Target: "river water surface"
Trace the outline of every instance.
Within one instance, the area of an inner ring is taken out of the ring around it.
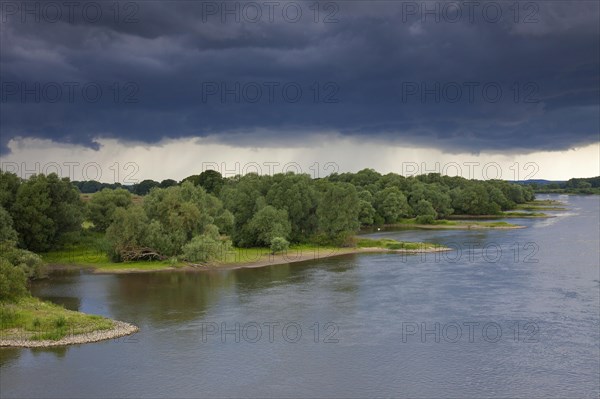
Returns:
[[[99,314],[138,325],[142,330],[134,336],[111,341],[53,349],[0,349],[0,389],[2,397],[348,397],[598,397],[600,393],[600,202],[598,196],[540,196],[565,201],[569,209],[550,219],[513,219],[529,228],[517,230],[425,231],[403,230],[375,232],[369,236],[441,243],[455,248],[451,252],[436,255],[360,254],[262,268],[197,272],[166,272],[119,275],[95,275],[85,272],[57,274],[33,287],[34,294],[83,312]]]

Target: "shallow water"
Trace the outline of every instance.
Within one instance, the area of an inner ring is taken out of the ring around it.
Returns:
[[[450,253],[407,256],[395,254],[359,254],[263,268],[189,273],[171,272],[119,275],[93,275],[82,272],[58,274],[34,286],[34,294],[77,310],[104,315],[139,325],[141,333],[112,341],[53,349],[0,349],[0,388],[2,397],[368,397],[597,397],[600,393],[600,204],[598,196],[539,196],[543,198],[557,198],[568,203],[568,211],[554,212],[556,219],[515,219],[516,223],[528,225],[526,230],[418,230],[380,231],[369,236],[441,243],[456,248]]]

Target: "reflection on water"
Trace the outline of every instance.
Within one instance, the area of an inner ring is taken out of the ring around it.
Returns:
[[[453,245],[453,253],[404,256],[397,254],[360,254],[254,269],[190,272],[164,272],[121,275],[95,275],[85,272],[55,274],[50,281],[35,283],[34,294],[85,312],[101,314],[138,324],[142,330],[130,338],[56,349],[0,349],[2,397],[356,397],[375,396],[418,397],[598,397],[600,386],[600,278],[599,226],[600,204],[597,197],[565,197],[569,210],[556,212],[556,219],[519,219],[528,229],[514,230],[381,230],[370,236]],[[263,336],[253,341],[242,326],[261,326]],[[295,326],[287,336],[281,331],[286,324]],[[207,335],[207,326],[218,330]],[[267,325],[275,326],[271,337]]]

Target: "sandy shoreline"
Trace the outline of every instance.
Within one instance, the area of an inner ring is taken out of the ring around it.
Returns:
[[[209,265],[190,265],[183,268],[173,270],[226,270],[246,268],[254,268],[299,262],[329,258],[339,256],[366,253],[415,254],[451,251],[451,248],[444,247],[440,247],[416,249],[398,249],[396,250],[374,247],[368,248],[341,248],[332,250],[314,251],[307,251],[307,253],[293,254],[284,254],[270,255],[267,257],[263,257],[259,260],[242,263],[220,263]]]
[[[0,347],[11,347],[34,348],[60,346],[89,343],[118,338],[138,332],[139,328],[135,325],[119,321],[113,320],[114,325],[112,329],[97,331],[93,331],[89,333],[73,335],[69,335],[59,340],[54,341],[50,340],[37,340],[15,339],[0,339]]]
[[[479,224],[472,224],[450,225],[434,225],[417,224],[413,225],[408,225],[417,229],[442,230],[465,230],[486,229],[503,230],[522,229],[527,227],[520,225],[504,226],[487,226]],[[403,225],[398,225],[393,227],[399,227]]]
[[[380,227],[407,230],[420,230],[424,229],[429,230],[468,230],[479,229],[502,230],[520,229],[527,228],[527,226],[510,224],[511,225],[488,226],[476,221],[462,220],[461,219],[453,222],[465,222],[456,225],[438,224],[414,224],[407,223],[385,224]],[[372,228],[366,228],[362,231],[371,233],[377,231]]]

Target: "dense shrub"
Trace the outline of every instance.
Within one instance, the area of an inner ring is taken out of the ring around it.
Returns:
[[[272,254],[275,254],[279,252],[283,252],[287,251],[289,247],[289,243],[285,238],[281,237],[275,237],[271,240],[270,249]]]
[[[3,258],[0,258],[0,301],[14,301],[21,297],[28,295],[27,284],[27,277],[21,268],[16,267],[7,260]]]

